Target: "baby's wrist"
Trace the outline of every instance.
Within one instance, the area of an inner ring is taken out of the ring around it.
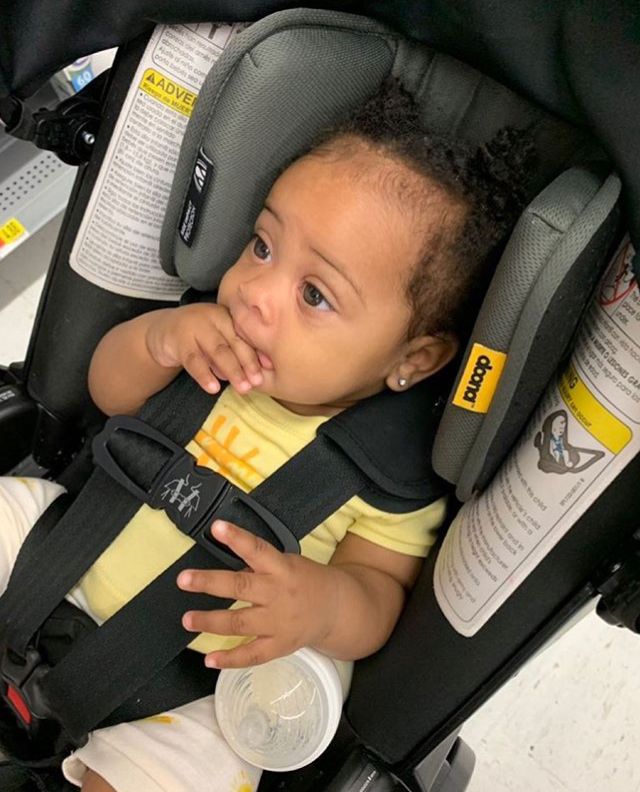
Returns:
[[[153,363],[163,368],[181,368],[181,364],[167,342],[174,334],[174,312],[180,309],[162,309],[154,314],[152,321],[147,326],[144,338],[146,350]]]
[[[324,579],[324,585],[319,600],[318,615],[323,617],[317,619],[317,631],[310,645],[317,650],[327,652],[327,648],[333,646],[338,621],[343,599],[344,575],[342,570],[335,566],[327,565],[322,567],[322,575]]]

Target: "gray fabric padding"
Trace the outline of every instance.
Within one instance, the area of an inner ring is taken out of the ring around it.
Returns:
[[[531,203],[519,221],[506,247],[483,304],[464,357],[465,363],[474,342],[509,354],[488,414],[475,414],[448,403],[440,426],[433,453],[434,468],[444,478],[458,485],[456,496],[465,501],[472,494],[483,466],[487,450],[495,442],[506,415],[517,401],[516,390],[546,311],[560,286],[611,212],[619,196],[621,182],[612,175],[602,185],[602,178],[590,168],[573,168],[560,176]],[[539,396],[553,371],[549,371],[539,384]],[[460,367],[453,392],[457,387],[465,364]],[[592,270],[602,262],[588,262]],[[529,417],[523,413],[522,424]]]
[[[583,315],[593,296],[604,267],[610,258],[612,247],[619,235],[621,214],[618,202],[600,227],[589,241],[561,282],[555,294],[547,304],[544,314],[539,317],[537,327],[527,355],[522,360],[519,382],[514,378],[511,383],[512,399],[506,409],[498,430],[491,439],[487,438],[486,452],[474,484],[474,489],[482,490],[491,480],[504,459],[507,450],[514,446],[532,415],[543,392],[570,352]]]
[[[166,271],[177,274],[197,289],[212,289],[239,254],[252,234],[252,226],[273,181],[284,165],[311,142],[319,130],[371,95],[392,69],[396,44],[383,27],[369,20],[347,14],[301,9],[272,15],[246,30],[230,45],[206,79],[183,142],[161,239],[161,258]],[[206,195],[201,222],[191,249],[175,234],[199,147],[214,161],[212,183]]]
[[[399,78],[420,104],[425,132],[464,140],[477,145],[490,139],[502,126],[532,127],[539,163],[529,185],[531,198],[585,145],[585,135],[553,117],[471,67],[416,42],[407,41],[377,23],[363,17],[322,10],[298,9],[276,13],[255,23],[234,39],[206,78],[183,141],[160,242],[160,257],[165,270],[201,290],[213,290],[250,238],[252,226],[274,178],[284,166],[311,142],[320,129],[338,118],[373,92],[390,73]],[[214,161],[213,175],[192,247],[185,246],[177,230],[199,147]]]

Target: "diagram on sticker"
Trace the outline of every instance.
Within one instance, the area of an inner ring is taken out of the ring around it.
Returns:
[[[568,435],[568,418],[566,410],[556,410],[545,417],[540,431],[536,434],[533,442],[539,453],[538,468],[545,473],[561,474],[570,473],[577,474],[587,469],[596,462],[603,458],[604,452],[598,449],[576,447],[570,443]]]

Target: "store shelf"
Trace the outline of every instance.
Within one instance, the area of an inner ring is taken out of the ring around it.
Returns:
[[[7,135],[0,125],[0,259],[11,253],[30,235],[37,231],[65,208],[71,192],[77,168],[61,162],[53,153],[38,149],[34,145]],[[53,109],[93,78],[111,66],[116,50],[108,49],[80,59],[56,75],[25,102],[30,111],[42,108]]]
[[[9,253],[30,235],[34,233],[66,207],[76,173],[76,168],[63,163],[51,152],[39,150],[30,143],[9,137],[4,131],[0,129],[0,233],[10,221],[15,220],[27,231],[5,246],[3,253]]]

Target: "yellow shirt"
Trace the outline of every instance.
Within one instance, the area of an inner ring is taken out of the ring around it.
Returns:
[[[219,472],[244,491],[250,491],[315,437],[316,428],[327,418],[302,416],[292,413],[269,397],[255,392],[240,397],[230,386],[224,391],[195,437],[186,447],[199,464]],[[93,614],[105,621],[190,548],[195,542],[176,528],[164,512],[143,505],[80,581],[80,588]],[[444,516],[444,498],[418,511],[402,514],[384,513],[355,496],[301,540],[301,551],[304,556],[323,564],[328,564],[339,542],[350,532],[393,551],[419,557],[426,556]],[[189,646],[203,652],[232,647],[247,639],[202,634]]]

